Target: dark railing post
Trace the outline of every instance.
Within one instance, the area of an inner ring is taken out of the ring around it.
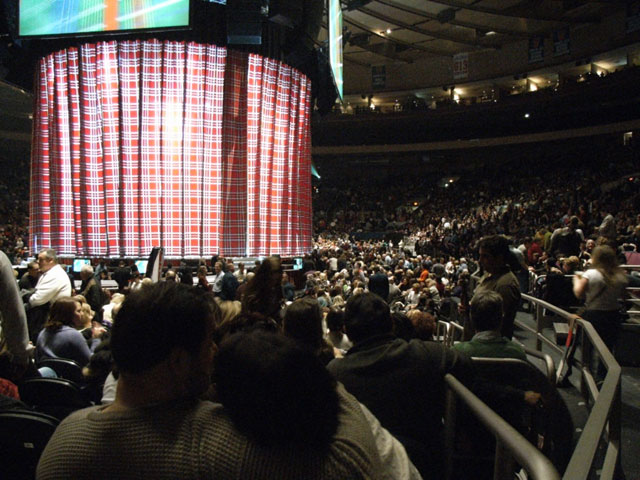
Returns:
[[[542,336],[542,328],[543,308],[540,304],[536,304],[536,319],[535,317],[536,323],[536,350],[541,351],[542,345],[541,334]]]

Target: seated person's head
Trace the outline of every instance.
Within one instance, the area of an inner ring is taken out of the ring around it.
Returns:
[[[335,332],[344,330],[344,312],[337,309],[333,308],[329,310],[329,311],[326,317],[326,321],[327,327],[330,331]]]
[[[580,265],[580,259],[576,256],[570,256],[565,258],[564,258],[562,263],[563,269],[563,274],[570,275],[574,273],[579,269]]]
[[[323,346],[322,313],[318,301],[310,297],[306,297],[295,301],[288,306],[284,315],[283,328],[284,334],[298,342],[303,346],[315,351]]]
[[[389,307],[387,303],[377,295],[367,292],[356,294],[355,294],[348,300],[345,310],[345,321],[346,333],[353,342],[359,342],[371,336],[391,333],[393,325],[391,320]]]
[[[236,426],[241,432],[262,444],[270,446],[295,443],[300,446],[325,447],[329,445],[337,428],[338,420],[338,398],[335,388],[335,381],[315,356],[308,350],[299,347],[295,341],[280,334],[256,330],[250,332],[240,332],[225,338],[216,357],[214,377],[219,398]]]
[[[492,235],[484,237],[478,242],[479,254],[479,262],[485,272],[495,273],[504,268],[510,258],[509,242],[507,238],[502,235]]]
[[[82,324],[82,304],[74,298],[70,297],[62,297],[54,302],[49,312],[49,317],[44,326],[46,328],[52,330],[56,330],[64,326],[75,327],[75,323]]]
[[[215,340],[218,344],[227,336],[240,332],[247,332],[255,330],[262,330],[276,333],[280,332],[280,328],[276,321],[257,312],[240,312],[240,313],[219,323],[214,335]]]
[[[416,332],[414,327],[410,320],[404,312],[395,311],[391,314],[392,324],[392,332],[395,337],[403,339],[407,341],[416,338]]]
[[[185,384],[189,395],[202,393],[209,385],[212,366],[212,358],[215,351],[213,340],[214,326],[221,314],[211,294],[202,290],[172,282],[159,282],[133,292],[126,297],[115,319],[111,337],[111,348],[114,361],[124,379],[127,375],[145,375],[160,365],[165,372],[177,365],[171,362],[180,360],[184,370],[189,372]],[[167,385],[167,388],[178,387]]]
[[[476,332],[492,330],[499,330],[501,327],[503,311],[503,304],[502,297],[497,292],[491,291],[483,291],[474,295],[470,307],[470,315],[472,323]]]
[[[382,299],[387,299],[389,295],[389,283],[388,278],[384,275],[374,275],[370,278],[369,285],[369,290],[373,293],[379,295]],[[377,267],[376,273],[380,271]]]
[[[416,338],[427,341],[432,340],[436,329],[436,321],[434,316],[430,313],[421,311],[417,309],[413,309],[408,312],[407,315],[413,326],[416,334]]]

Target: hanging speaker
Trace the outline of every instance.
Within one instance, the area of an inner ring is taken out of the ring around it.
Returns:
[[[263,0],[228,0],[226,9],[227,25],[227,43],[239,45],[258,45],[262,44],[262,25],[263,21],[262,10]]]

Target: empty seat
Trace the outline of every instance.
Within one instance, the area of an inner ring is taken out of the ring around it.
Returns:
[[[82,367],[76,362],[74,360],[61,358],[47,358],[42,360],[38,363],[38,367],[48,367],[54,370],[58,376],[58,377],[70,380],[80,385],[86,382],[82,374]]]
[[[25,410],[9,410],[0,412],[0,465],[2,465],[2,477],[14,480],[33,480],[38,461],[48,441],[54,432],[59,422],[57,418],[42,413]]]
[[[22,401],[38,410],[53,416],[61,420],[73,411],[90,406],[91,404],[86,397],[78,385],[71,381],[60,378],[33,378],[25,381],[20,385],[19,390],[20,396]]]

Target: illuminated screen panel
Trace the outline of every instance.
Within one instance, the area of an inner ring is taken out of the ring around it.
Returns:
[[[180,27],[189,26],[189,0],[20,0],[19,15],[19,36],[47,36],[71,34]]]
[[[328,0],[329,4],[328,8],[329,42],[329,57],[331,69],[340,100],[343,100],[343,60],[342,37],[343,24],[342,17],[342,13],[340,0]]]

